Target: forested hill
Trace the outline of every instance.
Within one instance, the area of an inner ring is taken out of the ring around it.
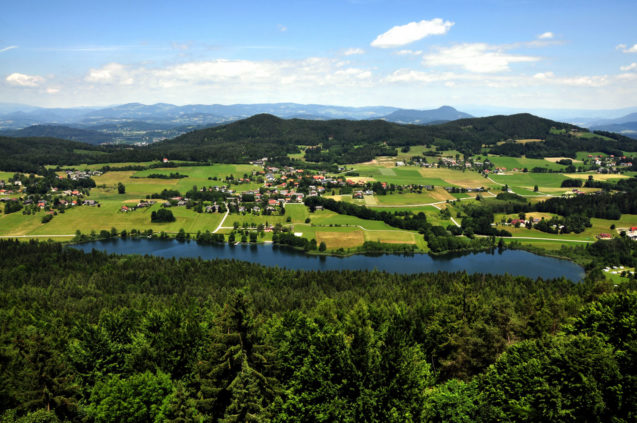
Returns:
[[[93,130],[75,128],[59,125],[35,125],[18,130],[4,131],[0,132],[0,135],[22,138],[29,137],[46,137],[85,142],[89,144],[96,144],[109,143],[113,141],[113,137],[108,134]]]
[[[508,139],[545,138],[552,129],[563,130],[581,130],[576,126],[541,118],[528,114],[520,114],[508,116],[494,116],[483,118],[467,118],[432,126],[408,125],[389,122],[381,120],[360,121],[344,120],[331,120],[323,121],[296,119],[285,120],[268,114],[260,114],[249,118],[221,126],[193,131],[161,144],[162,146],[179,144],[184,145],[197,145],[213,142],[221,143],[246,141],[301,145],[317,145],[333,140],[347,141],[352,144],[382,142],[395,146],[428,143],[439,137],[458,142],[469,141],[491,144]]]
[[[305,150],[305,159],[309,161],[342,164],[364,162],[382,155],[395,155],[400,147],[419,145],[435,146],[442,150],[454,149],[465,155],[482,153],[486,149],[493,153],[510,156],[545,157],[575,157],[575,151],[599,151],[609,154],[623,154],[622,151],[637,151],[637,141],[617,134],[603,132],[593,133],[569,124],[557,122],[527,114],[464,119],[431,126],[397,124],[381,120],[354,121],[350,120],[333,120],[323,121],[296,119],[283,119],[267,114],[261,114],[237,122],[193,131],[173,139],[160,142],[145,147],[93,146],[83,143],[74,143],[46,138],[18,138],[0,137],[0,163],[2,170],[34,171],[43,164],[66,165],[85,163],[126,162],[159,160],[166,156],[169,160],[206,161],[221,163],[243,163],[263,157],[279,157]],[[534,138],[540,142],[524,143],[517,141]]]
[[[219,161],[243,161],[261,156],[282,155],[298,151],[298,146],[320,146],[314,155],[317,160],[343,163],[369,160],[377,155],[392,154],[396,147],[411,145],[438,144],[457,149],[468,154],[479,152],[483,145],[495,145],[501,141],[532,138],[545,139],[554,131],[582,130],[572,125],[552,121],[527,114],[464,119],[437,125],[426,126],[397,124],[381,120],[360,121],[342,120],[319,121],[296,119],[284,120],[271,115],[261,114],[231,124],[194,131],[171,140],[152,145],[149,149],[164,152],[174,159],[195,160],[199,157],[214,157]]]

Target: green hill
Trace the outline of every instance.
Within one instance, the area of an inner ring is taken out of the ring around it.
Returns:
[[[1,135],[9,136],[18,138],[41,137],[45,137],[63,139],[84,142],[90,144],[100,144],[113,142],[112,135],[93,130],[76,128],[58,125],[35,125],[18,130],[6,131],[2,131]]]
[[[557,122],[527,114],[463,119],[431,126],[397,124],[381,120],[368,121],[283,119],[267,114],[261,114],[225,125],[192,131],[170,140],[159,142],[145,147],[97,146],[51,138],[26,138],[0,137],[0,167],[4,170],[32,170],[43,164],[68,164],[110,162],[130,162],[156,160],[166,157],[172,160],[207,161],[218,163],[243,163],[263,157],[280,157],[299,152],[307,146],[305,157],[307,161],[344,164],[368,161],[379,155],[395,155],[399,147],[421,145],[435,146],[442,150],[454,149],[466,155],[488,152],[510,156],[526,156],[532,158],[556,156],[575,157],[576,151],[599,151],[611,154],[619,154],[623,151],[637,151],[637,140],[611,133],[589,133],[585,130],[569,124]],[[543,141],[530,143],[515,142],[523,139],[538,139]]]

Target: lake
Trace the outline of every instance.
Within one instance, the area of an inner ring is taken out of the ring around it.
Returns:
[[[400,255],[385,254],[376,256],[364,255],[357,255],[346,257],[322,256],[311,256],[296,250],[271,244],[251,245],[200,245],[195,242],[179,242],[175,240],[142,239],[120,239],[117,238],[74,245],[73,247],[89,253],[94,248],[108,253],[150,255],[168,258],[232,259],[296,270],[371,270],[375,269],[392,273],[455,272],[505,274],[524,276],[534,279],[540,277],[545,279],[563,277],[576,282],[582,281],[585,273],[582,267],[572,262],[538,255],[520,250],[508,250],[433,257],[426,254]]]

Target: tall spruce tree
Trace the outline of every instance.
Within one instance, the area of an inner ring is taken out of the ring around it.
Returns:
[[[267,346],[260,344],[254,330],[251,311],[246,294],[240,291],[234,294],[222,312],[217,322],[210,344],[199,361],[197,372],[198,394],[197,407],[201,413],[216,421],[260,421],[265,415],[267,407],[276,396],[275,380],[271,375],[273,365],[270,352]]]

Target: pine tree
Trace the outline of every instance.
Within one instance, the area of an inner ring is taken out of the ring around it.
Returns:
[[[19,381],[16,387],[16,398],[20,403],[20,408],[24,410],[36,410],[42,408],[48,411],[53,411],[60,417],[74,416],[77,406],[77,398],[79,391],[74,375],[69,367],[55,347],[52,339],[44,336],[36,331],[18,337],[16,344],[19,355],[19,365],[21,369],[17,377]]]
[[[243,291],[234,294],[224,309],[217,323],[212,341],[199,363],[197,379],[199,387],[197,406],[200,411],[214,420],[241,421],[241,415],[250,421],[258,421],[264,415],[264,410],[276,395],[275,379],[271,377],[273,365],[267,346],[259,344],[254,332],[251,313],[247,299]]]

